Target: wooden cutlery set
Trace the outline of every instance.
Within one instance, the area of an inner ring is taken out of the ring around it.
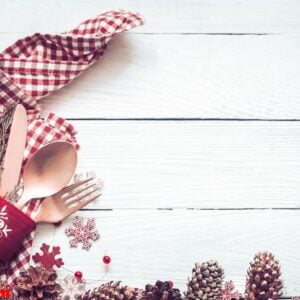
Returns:
[[[25,108],[19,103],[14,109],[8,140],[2,164],[0,187],[0,260],[7,263],[19,249],[24,239],[29,233],[35,229],[37,223],[44,222],[55,223],[60,221],[77,211],[96,199],[100,196],[100,186],[96,184],[93,176],[76,182],[68,186],[67,185],[73,177],[77,166],[77,153],[75,148],[71,143],[64,141],[57,141],[47,144],[35,152],[28,160],[23,170],[21,170],[25,150],[27,130],[27,117]],[[36,210],[29,217],[24,211],[26,204],[32,199],[39,199],[44,198]],[[22,195],[18,196],[16,187],[18,186],[21,172],[22,174]]]

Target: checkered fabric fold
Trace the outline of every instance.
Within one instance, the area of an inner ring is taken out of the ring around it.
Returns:
[[[24,105],[27,110],[29,122],[28,127],[27,142],[24,159],[24,165],[30,156],[43,145],[55,140],[67,140],[79,148],[75,137],[76,133],[74,127],[65,120],[51,113],[44,119],[40,119],[41,104],[40,99],[63,87],[77,77],[86,69],[101,58],[108,43],[115,34],[126,31],[143,24],[143,19],[138,13],[119,10],[102,14],[93,19],[88,19],[72,30],[64,34],[59,35],[43,34],[37,33],[19,40],[5,50],[0,55],[0,116],[4,108],[17,101]],[[17,275],[19,270],[29,266],[30,256],[30,250],[34,235],[33,231],[24,241],[19,252],[10,263],[0,265],[0,279],[11,283]],[[39,200],[33,200],[26,206],[26,211],[29,215],[39,204]]]

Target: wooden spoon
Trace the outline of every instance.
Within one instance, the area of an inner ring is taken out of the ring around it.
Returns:
[[[17,207],[22,208],[30,199],[46,197],[56,193],[66,186],[74,174],[77,164],[77,152],[75,148],[71,143],[63,141],[58,141],[46,145],[37,151],[28,161],[24,169],[23,181],[24,187],[23,194],[16,204]]]

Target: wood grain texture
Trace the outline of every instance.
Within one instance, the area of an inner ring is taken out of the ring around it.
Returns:
[[[300,119],[300,87],[299,83],[300,73],[300,61],[298,53],[300,46],[300,36],[198,36],[182,35],[160,36],[122,35],[112,41],[103,59],[70,85],[46,98],[44,114],[51,111],[68,118],[235,118]]]
[[[94,207],[101,208],[239,208],[274,208],[299,207],[300,181],[300,161],[299,157],[300,147],[300,122],[197,122],[117,121],[74,121],[73,124],[79,133],[78,139],[82,148],[79,154],[80,170],[94,170],[105,182],[103,197]]]
[[[82,211],[78,214],[85,217],[95,217],[102,236],[89,252],[77,249],[70,249],[64,231],[72,219],[67,219],[61,227],[39,225],[32,253],[36,252],[43,242],[61,246],[66,269],[58,271],[61,278],[65,273],[81,270],[91,287],[95,287],[104,273],[101,260],[106,250],[114,261],[105,280],[123,280],[125,284],[141,287],[158,279],[171,280],[183,290],[194,263],[217,258],[226,270],[226,280],[232,279],[240,290],[244,290],[245,275],[248,263],[258,250],[272,250],[281,262],[285,286],[284,295],[300,295],[299,255],[300,243],[299,178],[300,122],[232,121],[163,121],[164,118],[183,119],[193,118],[204,119],[300,119],[300,70],[299,48],[300,44],[300,2],[296,0],[254,0],[250,1],[230,0],[156,0],[90,0],[22,1],[17,0],[1,2],[0,35],[0,48],[4,49],[17,39],[37,31],[46,33],[65,32],[86,19],[110,9],[121,8],[139,11],[145,16],[146,25],[119,36],[111,42],[103,59],[69,86],[45,99],[43,115],[51,111],[70,119],[119,119],[157,118],[157,121],[72,121],[79,132],[80,151],[79,170],[94,170],[106,182],[101,200],[89,206],[87,211]]]
[[[54,225],[41,225],[31,253],[35,253],[43,242],[60,245],[66,268],[72,271],[81,270],[88,281],[90,287],[95,287],[104,273],[103,266],[101,260],[105,252],[112,257],[111,269],[104,280],[122,280],[126,285],[143,287],[146,283],[154,283],[157,279],[166,280],[172,279],[175,285],[184,291],[187,276],[191,276],[191,270],[195,262],[200,262],[217,258],[225,269],[226,279],[234,281],[239,289],[243,291],[248,264],[258,250],[271,250],[281,262],[283,277],[285,284],[285,294],[292,295],[299,295],[300,291],[299,283],[300,277],[298,270],[300,237],[297,233],[300,229],[300,211],[226,211],[211,212],[195,211],[163,211],[118,210],[109,212],[80,212],[81,216],[96,218],[97,226],[102,235],[101,241],[96,242],[89,251],[69,247],[67,238],[64,233],[65,228],[70,225],[71,219],[66,220],[64,224],[56,229],[53,236]],[[59,270],[59,276],[65,274],[67,270]]]
[[[300,24],[300,3],[296,0],[287,0],[283,1],[277,0],[254,0],[250,1],[228,0],[175,0],[171,1],[165,0],[150,1],[146,0],[112,0],[108,1],[94,0],[83,1],[79,0],[58,0],[51,2],[34,0],[18,1],[1,1],[1,11],[6,12],[1,15],[0,26],[2,32],[32,32],[38,30],[44,32],[63,32],[74,27],[83,20],[94,16],[107,10],[120,8],[138,11],[146,17],[146,25],[134,32],[148,33],[270,33],[299,32]]]

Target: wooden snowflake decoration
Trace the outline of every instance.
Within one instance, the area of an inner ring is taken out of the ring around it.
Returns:
[[[70,240],[70,246],[73,247],[77,247],[78,243],[82,243],[82,248],[86,250],[89,250],[92,244],[91,240],[95,241],[95,240],[99,239],[100,236],[97,230],[94,230],[96,224],[95,223],[95,219],[93,218],[88,218],[86,224],[83,223],[83,218],[76,216],[74,219],[72,226],[66,229],[65,232],[67,236],[74,236],[74,238]]]
[[[60,299],[65,300],[77,299],[75,298],[85,292],[85,284],[86,284],[84,280],[79,280],[74,276],[70,274],[69,273],[61,282],[61,284],[63,291]]]
[[[45,267],[47,269],[53,269],[53,266],[61,267],[64,263],[62,259],[60,258],[56,258],[56,256],[60,254],[60,247],[57,247],[53,246],[52,251],[49,251],[50,247],[50,246],[44,243],[43,243],[40,249],[43,253],[42,255],[38,253],[37,253],[31,257],[35,263],[39,263]]]
[[[242,298],[242,294],[240,292],[236,291],[234,291],[234,285],[232,281],[228,281],[230,282],[226,282],[223,289],[222,288],[221,293],[219,297],[218,296],[218,300],[225,300],[238,299]]]

